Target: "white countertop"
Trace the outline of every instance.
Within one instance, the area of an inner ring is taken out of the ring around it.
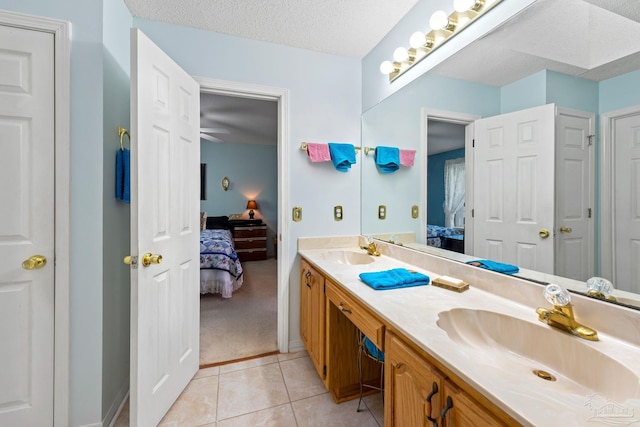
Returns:
[[[338,283],[366,305],[384,321],[404,335],[523,425],[542,426],[560,425],[565,426],[595,425],[588,420],[595,414],[594,410],[609,400],[623,408],[634,410],[636,419],[640,419],[640,383],[631,397],[620,394],[616,378],[596,378],[603,375],[593,371],[584,374],[596,376],[591,380],[603,384],[598,390],[607,392],[597,396],[594,389],[576,383],[561,375],[557,375],[558,380],[554,382],[543,381],[531,372],[535,369],[544,369],[556,374],[553,370],[534,361],[507,352],[505,348],[482,348],[457,342],[438,326],[439,313],[456,308],[464,308],[497,312],[550,329],[538,321],[535,308],[549,306],[542,296],[530,306],[511,301],[473,285],[466,292],[458,293],[431,285],[380,291],[372,289],[358,278],[359,272],[380,271],[401,267],[421,272],[433,279],[441,275],[436,271],[431,271],[383,254],[371,263],[362,265],[346,265],[327,260],[322,257],[330,248],[313,249],[302,244],[299,253],[327,276]],[[565,334],[567,339],[579,340],[578,349],[590,346],[624,365],[629,371],[621,370],[625,378],[640,378],[640,351],[638,347],[599,331],[600,341],[592,342]],[[567,354],[565,348],[557,348],[558,353],[565,363],[580,363],[581,351]],[[340,249],[364,253],[353,245],[349,249],[342,244]],[[546,342],[539,342],[534,345],[545,346]],[[476,268],[463,265],[457,268]]]

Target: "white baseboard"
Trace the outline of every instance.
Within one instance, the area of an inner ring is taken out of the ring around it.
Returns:
[[[305,350],[304,343],[300,340],[289,341],[289,352],[291,352],[291,353],[300,351]]]
[[[102,427],[106,427],[104,426],[113,427],[117,419],[129,397],[129,380],[128,378],[121,388],[104,418],[103,423],[97,426]]]

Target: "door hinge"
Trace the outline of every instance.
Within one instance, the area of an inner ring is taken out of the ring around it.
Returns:
[[[327,372],[327,368],[325,364],[323,367],[323,376],[326,377]]]
[[[587,136],[588,140],[588,144],[589,146],[593,145],[594,139],[595,139],[595,135],[593,134]]]
[[[475,148],[475,139],[473,139],[472,142],[472,148]]]
[[[471,212],[471,217],[474,218],[475,214],[474,209],[472,209]]]
[[[591,218],[592,216],[592,208],[588,208],[588,218]]]

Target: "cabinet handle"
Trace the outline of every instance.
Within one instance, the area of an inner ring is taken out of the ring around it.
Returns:
[[[342,302],[340,302],[339,307],[342,312],[351,314],[352,313],[351,309],[344,307]]]
[[[452,399],[449,395],[446,400],[446,404],[441,413],[441,427],[445,427],[446,426],[446,422],[445,420],[447,412],[452,408],[453,408],[453,403]]]
[[[428,402],[428,409],[427,414],[426,416],[428,420],[432,422],[433,427],[438,427],[437,419],[436,419],[430,416],[433,410],[432,401],[432,399],[438,392],[439,391],[437,383],[435,381],[433,382],[432,391],[427,395],[426,400],[427,404]]]

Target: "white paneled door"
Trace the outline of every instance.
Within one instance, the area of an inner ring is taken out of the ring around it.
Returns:
[[[594,275],[594,214],[593,210],[594,202],[594,152],[595,114],[579,112],[559,108],[556,123],[556,214],[556,252],[555,275],[571,278],[576,280],[585,281]]]
[[[131,265],[131,364],[130,425],[141,427],[156,426],[197,371],[199,360],[199,174],[200,151],[199,130],[199,85],[139,30],[131,30],[131,224],[131,256],[138,256],[136,265]]]
[[[0,26],[0,427],[53,426],[54,328],[54,86],[54,34],[10,27]]]
[[[474,197],[473,202],[474,224],[474,256],[514,264],[520,267],[553,274],[554,267],[554,170],[555,106],[550,104],[543,106],[478,120],[475,124],[474,172]]]
[[[640,292],[640,113],[636,112],[624,117],[617,118],[614,123],[613,133],[614,137],[613,144],[615,167],[613,172],[615,200],[614,205],[614,232],[615,246],[614,250],[615,270],[615,284],[617,288],[635,293]]]

